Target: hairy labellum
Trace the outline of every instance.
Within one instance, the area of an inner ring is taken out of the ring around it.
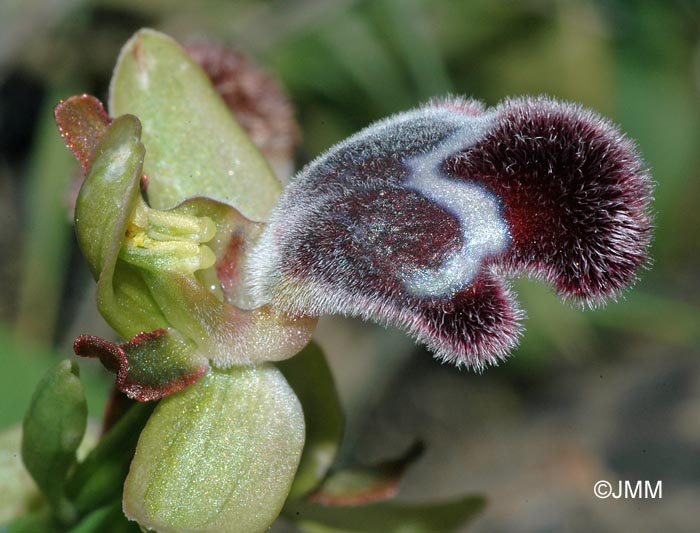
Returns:
[[[531,274],[552,283],[561,295],[592,305],[610,297],[635,280],[635,271],[646,262],[651,233],[651,180],[633,144],[605,119],[577,106],[544,98],[507,100],[488,110],[476,102],[457,98],[439,101],[380,121],[339,144],[307,166],[294,178],[276,207],[248,265],[251,288],[259,303],[269,303],[292,315],[346,314],[402,327],[446,361],[479,369],[502,358],[516,345],[522,315],[502,275]]]

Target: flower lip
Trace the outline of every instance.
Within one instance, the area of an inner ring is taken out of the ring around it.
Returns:
[[[314,315],[340,313],[402,327],[445,360],[479,369],[502,358],[516,345],[522,314],[511,295],[503,275],[531,274],[553,283],[561,295],[590,305],[612,296],[634,281],[638,268],[645,263],[651,235],[651,180],[633,144],[604,118],[577,106],[545,98],[508,100],[489,110],[465,99],[439,100],[374,124],[323,154],[301,171],[286,190],[250,258],[248,272],[251,288],[259,302],[270,302],[285,313]]]
[[[509,228],[500,211],[500,203],[497,197],[479,185],[469,182],[452,180],[443,172],[442,165],[444,160],[468,147],[470,138],[475,143],[491,119],[487,114],[479,119],[465,118],[458,129],[433,149],[425,153],[411,157],[407,160],[408,174],[403,186],[417,192],[457,218],[461,227],[462,247],[451,254],[445,256],[442,264],[438,268],[416,271],[404,282],[409,291],[418,296],[441,296],[452,293],[470,284],[478,273],[486,256],[502,254],[509,244]]]
[[[499,117],[490,133],[472,148],[445,161],[444,166],[447,175],[455,179],[468,179],[485,186],[504,202],[504,215],[512,231],[513,245],[498,263],[506,273],[528,273],[552,283],[563,297],[591,305],[602,303],[635,281],[638,269],[647,263],[653,223],[649,208],[652,195],[652,181],[633,143],[608,121],[592,112],[575,105],[558,102],[548,98],[529,99],[522,98],[505,101],[496,108]]]

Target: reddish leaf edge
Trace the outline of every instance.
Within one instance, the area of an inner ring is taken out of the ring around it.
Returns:
[[[382,502],[393,498],[398,494],[401,482],[408,468],[416,462],[423,454],[425,450],[425,444],[419,440],[413,443],[403,454],[395,459],[385,461],[374,465],[353,467],[331,473],[320,487],[306,497],[308,502],[328,507],[353,507]],[[326,482],[331,481],[335,474],[342,474],[344,473],[373,474],[377,478],[364,487],[342,493],[327,490],[325,486]]]

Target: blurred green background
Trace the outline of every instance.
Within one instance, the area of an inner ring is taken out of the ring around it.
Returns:
[[[366,462],[393,455],[417,437],[427,442],[427,453],[404,481],[402,497],[414,501],[482,491],[489,497],[489,509],[472,525],[476,531],[695,530],[700,489],[700,289],[697,274],[700,262],[700,2],[693,0],[652,1],[632,0],[482,0],[270,1],[2,0],[0,14],[0,429],[20,421],[35,382],[51,362],[70,353],[72,338],[81,333],[110,334],[94,310],[91,279],[78,254],[66,208],[71,179],[77,168],[56,132],[50,111],[59,98],[84,91],[104,98],[112,67],[121,46],[137,28],[150,25],[184,42],[204,38],[229,44],[252,56],[283,82],[295,107],[303,136],[297,157],[298,166],[374,120],[446,93],[466,94],[492,105],[508,95],[545,94],[581,103],[610,117],[637,141],[656,181],[654,263],[631,292],[605,309],[583,312],[560,303],[546,286],[522,280],[515,284],[528,317],[523,343],[508,362],[479,376],[440,365],[399,333],[349,320],[323,319],[317,337],[329,356],[349,418],[343,460]],[[596,480],[663,480],[663,500],[596,500],[591,489]],[[95,363],[82,362],[92,416],[99,417],[109,380]]]

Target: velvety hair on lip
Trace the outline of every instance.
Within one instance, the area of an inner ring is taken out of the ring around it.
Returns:
[[[511,98],[490,109],[465,98],[446,98],[377,122],[337,145],[305,167],[289,184],[248,260],[248,280],[255,299],[292,315],[345,314],[403,328],[445,361],[479,370],[504,358],[517,343],[522,315],[505,278],[523,273],[550,282],[562,297],[590,305],[601,303],[635,281],[638,270],[647,260],[652,224],[649,206],[652,192],[651,178],[634,144],[611,123],[588,109],[547,98]]]

